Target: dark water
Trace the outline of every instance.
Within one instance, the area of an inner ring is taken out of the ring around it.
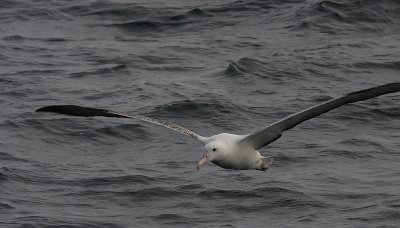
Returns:
[[[136,121],[107,118],[80,118],[32,112],[41,106],[56,104],[76,104],[125,111],[135,111],[171,120],[205,136],[223,132],[242,134],[248,133],[291,113],[345,93],[400,80],[400,0],[370,0],[324,1],[316,0],[222,1],[86,1],[0,0],[0,227],[398,227],[400,223],[400,94],[392,94],[340,108],[296,127],[270,146],[261,150],[263,155],[276,159],[268,172],[224,170],[211,164],[196,172],[193,167],[201,155],[202,146],[196,142],[166,129]]]

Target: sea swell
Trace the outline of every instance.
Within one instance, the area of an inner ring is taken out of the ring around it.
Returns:
[[[275,158],[267,173],[254,170],[225,170],[211,163],[196,172],[196,163],[202,157],[203,145],[176,132],[132,119],[118,119],[102,117],[81,118],[34,111],[46,105],[72,104],[141,114],[172,121],[201,135],[208,136],[222,132],[245,134],[260,129],[290,114],[351,92],[398,81],[400,5],[396,0],[374,1],[370,0],[330,1],[315,0],[185,1],[144,1],[140,2],[114,1],[16,1],[2,0],[0,4],[0,102],[2,109],[0,116],[0,226],[9,227],[303,227],[397,227],[399,222],[399,120],[400,114],[398,94],[392,94],[342,107],[301,124],[283,134],[281,139],[259,150],[262,156]]]

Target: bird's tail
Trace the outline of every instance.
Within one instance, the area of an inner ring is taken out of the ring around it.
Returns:
[[[261,168],[260,170],[265,172],[269,169],[269,165],[273,162],[273,159],[268,157],[262,157]]]

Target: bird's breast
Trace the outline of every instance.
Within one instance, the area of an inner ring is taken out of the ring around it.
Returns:
[[[211,161],[215,164],[223,168],[228,169],[255,169],[260,168],[257,166],[262,158],[260,154],[257,150],[239,150],[239,147],[238,150],[232,152],[226,155],[223,159],[219,159],[215,161]]]

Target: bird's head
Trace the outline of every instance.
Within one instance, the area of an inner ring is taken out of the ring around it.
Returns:
[[[197,170],[198,170],[202,167],[209,161],[213,162],[217,162],[223,160],[228,151],[227,150],[227,146],[224,142],[220,141],[214,141],[205,145],[204,148],[205,149],[203,155],[202,159],[197,163]]]

